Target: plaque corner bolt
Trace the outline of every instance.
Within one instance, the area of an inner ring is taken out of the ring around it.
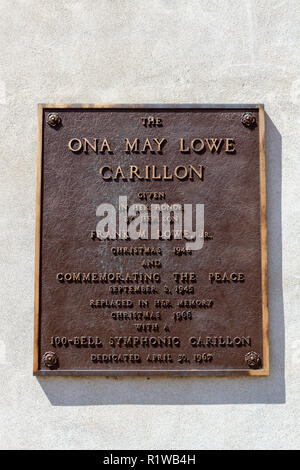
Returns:
[[[250,128],[254,128],[256,125],[256,117],[251,112],[247,112],[242,115],[241,121],[244,126]]]
[[[47,122],[49,126],[53,127],[57,127],[61,124],[62,120],[59,114],[57,113],[49,113],[47,117]]]
[[[47,351],[43,356],[43,361],[44,365],[51,369],[56,369],[58,366],[58,357],[56,353],[51,351]]]
[[[249,368],[253,369],[257,369],[261,367],[261,359],[259,354],[253,351],[251,351],[245,355],[245,360]]]

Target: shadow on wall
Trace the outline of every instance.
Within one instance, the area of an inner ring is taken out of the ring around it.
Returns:
[[[52,405],[59,406],[76,406],[126,404],[181,405],[204,404],[241,404],[258,403],[273,404],[285,402],[285,376],[284,372],[285,356],[285,339],[282,282],[282,242],[281,209],[282,140],[280,134],[266,113],[266,153],[267,199],[268,246],[269,305],[270,319],[270,377],[220,377],[216,378],[206,377],[162,377],[113,377],[41,377],[37,379]]]

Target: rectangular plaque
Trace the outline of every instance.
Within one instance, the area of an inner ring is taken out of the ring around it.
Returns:
[[[264,111],[262,105],[40,105],[38,125],[37,198],[34,374],[46,375],[269,375],[268,331],[266,203],[264,136]]]

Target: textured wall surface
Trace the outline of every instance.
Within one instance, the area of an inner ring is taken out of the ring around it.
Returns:
[[[299,37],[300,5],[298,0],[138,0],[62,0],[55,2],[40,0],[0,0],[0,108],[1,112],[0,205],[1,318],[0,339],[0,448],[126,449],[133,448],[167,449],[180,448],[200,449],[299,448],[299,364],[300,360],[299,285],[299,154],[300,96]],[[266,144],[267,168],[271,374],[269,378],[39,378],[32,377],[34,272],[35,192],[37,105],[40,103],[264,103],[267,114]]]

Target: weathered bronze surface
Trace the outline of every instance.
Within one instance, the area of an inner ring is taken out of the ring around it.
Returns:
[[[132,105],[95,106],[91,105],[39,105],[36,257],[34,373],[41,375],[269,375],[267,288],[267,267],[264,134],[264,112],[262,106]],[[123,239],[119,238],[103,240],[98,235],[96,227],[101,218],[97,209],[103,202],[119,208],[119,196],[127,197],[128,205],[175,204],[204,204],[204,246],[199,250],[186,250],[186,239]]]

